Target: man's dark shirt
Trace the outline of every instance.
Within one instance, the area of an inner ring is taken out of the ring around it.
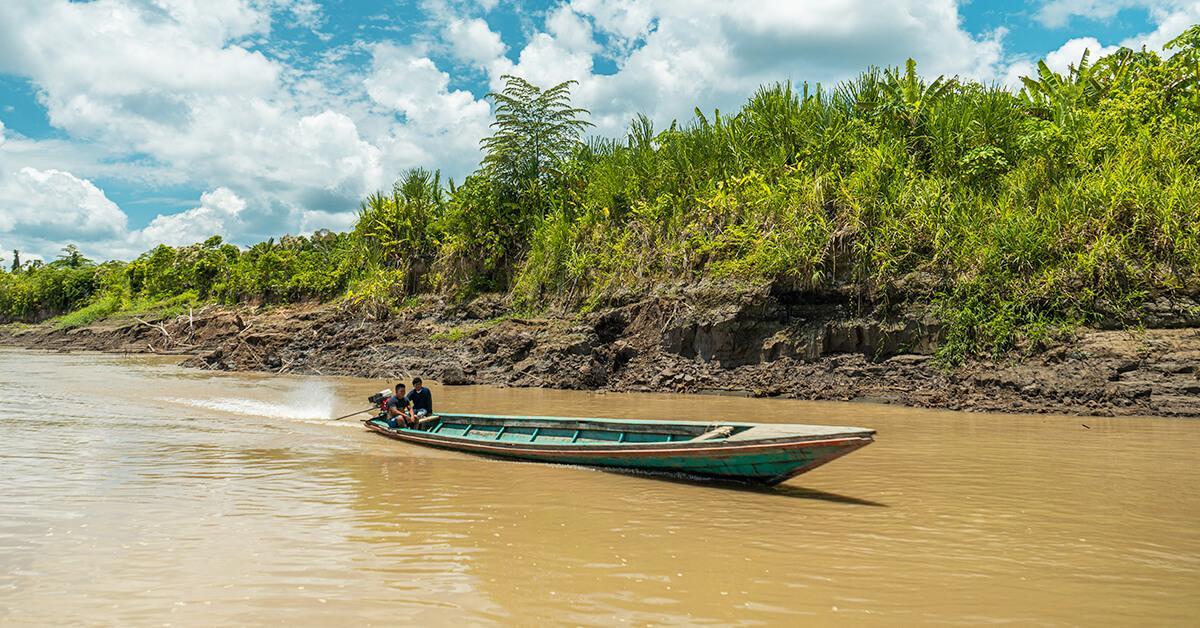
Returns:
[[[422,387],[423,388],[410,390],[407,395],[407,400],[411,402],[414,410],[415,411],[425,410],[426,414],[433,415],[431,394],[428,388]]]
[[[404,410],[409,404],[409,400],[405,397],[401,397],[394,395],[388,399],[386,406],[389,410],[393,408],[397,410]]]

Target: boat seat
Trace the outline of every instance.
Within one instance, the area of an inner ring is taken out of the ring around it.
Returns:
[[[417,422],[416,429],[420,430],[424,429],[428,425],[436,422],[440,420],[440,415],[429,415],[418,420]]]
[[[734,429],[732,426],[720,426],[707,431],[691,439],[691,441],[701,441],[727,437],[733,433]]]

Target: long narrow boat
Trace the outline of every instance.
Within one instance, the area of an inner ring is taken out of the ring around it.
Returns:
[[[363,422],[368,429],[397,440],[470,453],[521,460],[691,475],[774,485],[815,468],[873,442],[874,430],[862,428],[790,424],[714,423],[674,421],[670,422],[587,418],[527,417],[469,414],[450,414],[426,418],[418,428],[392,428],[380,417]]]

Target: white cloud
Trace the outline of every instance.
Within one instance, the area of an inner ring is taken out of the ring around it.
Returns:
[[[471,19],[451,19],[444,28],[443,36],[450,45],[454,55],[462,61],[484,67],[505,54],[507,49],[499,34],[492,31],[485,20],[477,18]]]
[[[247,203],[228,188],[218,188],[201,196],[199,206],[179,213],[157,216],[143,229],[129,230],[127,214],[91,181],[62,170],[25,167],[17,171],[0,174],[0,234],[7,247],[22,250],[27,257],[52,258],[67,244],[78,244],[85,254],[95,257],[128,259],[158,244],[185,245],[204,240],[213,235],[235,233],[242,227]]]
[[[1153,21],[1160,25],[1164,23],[1163,16],[1196,10],[1199,4],[1193,0],[1049,0],[1043,3],[1034,16],[1042,25],[1053,28],[1063,27],[1069,23],[1073,17],[1094,21],[1108,21],[1115,17],[1122,11],[1130,9],[1141,9],[1150,11]],[[1192,24],[1188,23],[1172,31],[1176,34]],[[1162,48],[1161,44],[1149,47]]]
[[[1096,38],[1090,37],[1070,39],[1057,49],[1046,54],[1044,59],[1048,67],[1055,72],[1066,75],[1072,66],[1078,67],[1085,50],[1089,52],[1089,62],[1093,63],[1100,58],[1117,50],[1119,46],[1104,46]],[[1037,59],[1030,57],[1019,57],[1011,62],[1000,82],[1015,91],[1023,88],[1021,77],[1037,77]]]
[[[334,231],[348,231],[353,227],[357,217],[356,212],[325,212],[317,210],[303,210],[300,215],[300,234],[310,234],[320,229],[326,229]]]
[[[975,37],[961,28],[956,1],[947,0],[878,3],[859,0],[820,3],[726,2],[719,0],[652,0],[647,2],[576,0],[550,11],[541,30],[532,33],[514,64],[500,56],[486,64],[494,88],[501,73],[514,73],[543,86],[572,78],[581,81],[576,91],[577,102],[592,111],[598,134],[620,134],[636,112],[645,112],[661,125],[690,114],[694,107],[732,109],[742,102],[761,84],[784,80],[832,83],[852,77],[869,65],[901,65],[909,55],[917,59],[922,73],[961,75],[991,80],[1003,71],[1002,31]],[[596,56],[612,57],[618,68],[612,75],[594,73]],[[599,47],[601,33],[610,48]]]
[[[247,201],[228,188],[221,187],[201,195],[199,205],[181,212],[157,216],[143,229],[129,229],[127,214],[91,181],[61,170],[39,170],[27,167],[0,177],[0,238],[7,249],[20,249],[26,258],[51,259],[67,244],[77,244],[87,256],[99,259],[130,259],[159,244],[182,246],[202,241],[214,235],[224,235],[226,240],[241,241],[236,235],[251,225]],[[301,231],[308,232],[324,227],[347,228],[346,215],[320,212],[308,212],[301,222]]]
[[[1065,26],[1072,17],[1083,17],[1095,20],[1108,20],[1124,9],[1148,3],[1135,0],[1051,0],[1044,3],[1035,15],[1036,19],[1045,26],[1053,28]]]
[[[117,205],[107,198],[103,192],[89,181],[60,170],[42,170],[26,167],[0,179],[0,233],[35,233],[48,238],[92,240],[119,236],[125,231],[127,218]]]
[[[1090,58],[1092,62],[1123,47],[1138,50],[1143,48],[1169,56],[1173,52],[1162,50],[1165,44],[1188,28],[1200,21],[1200,1],[1156,0],[1121,0],[1114,2],[1099,2],[1092,0],[1055,0],[1045,3],[1036,18],[1047,26],[1063,26],[1073,17],[1084,17],[1095,20],[1112,19],[1121,9],[1142,8],[1148,10],[1155,29],[1147,33],[1140,33],[1116,43],[1104,44],[1094,36],[1069,39],[1057,49],[1049,52],[1043,57],[1050,68],[1058,73],[1066,73],[1071,65],[1078,65],[1084,50],[1090,50]],[[1033,76],[1036,72],[1036,58],[1029,56],[1012,58],[1001,82],[1014,89],[1020,89],[1020,76]]]
[[[295,25],[312,30],[315,30],[321,27],[325,20],[324,12],[321,6],[312,0],[294,0],[286,7]]]
[[[466,122],[487,120],[491,108],[486,101],[476,100],[469,91],[449,89],[450,75],[441,71],[431,59],[389,44],[378,44],[373,51],[372,71],[365,81],[367,91],[374,102],[402,113],[417,126],[430,130],[443,130],[455,128]]]
[[[421,165],[448,170],[448,174],[464,174],[473,168],[479,157],[479,139],[488,133],[491,116],[490,105],[467,91],[450,89],[450,76],[439,69],[433,61],[411,49],[387,44],[378,44],[372,48],[371,72],[363,81],[372,102],[389,113],[401,113],[405,118],[405,123],[393,127],[388,137],[379,143],[386,161],[396,167],[393,176],[400,168]]]
[[[1090,37],[1070,39],[1058,49],[1046,55],[1045,60],[1048,67],[1052,70],[1061,74],[1068,73],[1070,66],[1079,66],[1085,50],[1089,52],[1089,62],[1093,63],[1098,59],[1114,52],[1120,47],[1116,46],[1103,46],[1096,38]]]
[[[127,239],[133,243],[140,244],[144,250],[161,243],[176,246],[187,245],[205,240],[213,235],[221,235],[236,231],[241,221],[241,216],[246,208],[246,202],[229,189],[222,187],[202,195],[198,207],[174,214],[157,216],[143,229],[128,235]]]
[[[1161,51],[1166,43],[1200,21],[1200,1],[1192,1],[1185,2],[1152,3],[1160,6],[1151,7],[1151,17],[1156,26],[1155,30],[1124,40],[1121,45],[1138,50],[1144,44],[1148,49]]]
[[[325,61],[304,70],[250,49],[246,40],[268,37],[274,11],[298,26],[316,27],[324,16],[310,0],[101,0],[84,4],[55,0],[10,0],[0,4],[0,31],[16,35],[0,38],[0,70],[31,79],[52,125],[66,132],[70,140],[7,140],[0,151],[0,171],[15,171],[23,167],[67,169],[83,179],[102,177],[158,184],[186,183],[197,188],[237,190],[249,205],[229,235],[250,238],[319,227],[323,217],[340,226],[365,193],[387,187],[403,168],[418,165],[444,168],[457,177],[473,169],[478,157],[478,141],[490,121],[490,106],[465,91],[449,89],[449,77],[427,58],[408,59],[388,45],[376,50],[371,81],[343,61],[344,50],[330,50]],[[394,69],[407,70],[403,82],[382,72]]]
[[[518,75],[538,85],[545,87],[568,80],[578,80],[582,82],[593,76],[593,58],[601,49],[595,40],[591,23],[566,4],[549,13],[545,24],[546,30],[533,35],[528,43],[520,52],[518,62],[515,66],[502,62],[493,65],[492,85],[499,88],[499,72]]]
[[[656,17],[653,9],[649,4],[635,0],[575,0],[570,4],[579,14],[591,16],[597,28],[617,38],[619,48],[625,50],[637,40],[646,37],[654,25]]]

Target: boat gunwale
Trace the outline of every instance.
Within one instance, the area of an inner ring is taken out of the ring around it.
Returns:
[[[600,429],[616,427],[629,428],[621,431],[633,433],[667,433],[696,436],[708,429],[720,426],[742,428],[729,437],[696,442],[750,442],[772,438],[828,438],[845,435],[865,436],[874,437],[876,430],[852,426],[843,426],[785,423],[755,423],[731,421],[670,421],[643,419],[617,419],[578,417],[499,415],[466,413],[438,414],[439,422],[448,423],[456,419],[479,419],[493,423],[525,423],[524,427],[558,428],[565,429],[592,429],[587,425],[594,424]],[[636,446],[662,444],[654,442],[622,442],[621,445]],[[772,433],[759,436],[752,434],[755,428]],[[402,429],[415,433],[430,433],[424,430]],[[681,432],[669,430],[673,427],[688,428]],[[690,441],[680,440],[671,443],[685,443]],[[451,436],[472,440],[464,436]],[[588,443],[578,443],[587,446],[593,446]],[[540,426],[536,423],[548,423]]]
[[[766,451],[838,446],[853,444],[864,446],[874,441],[872,430],[824,435],[778,436],[760,439],[749,439],[730,442],[724,439],[697,441],[569,443],[545,443],[480,439],[454,435],[445,435],[407,428],[399,429],[387,428],[374,423],[373,419],[362,422],[368,429],[393,439],[452,448],[460,450],[470,448],[509,453],[526,453],[535,455],[554,454],[574,454],[597,455],[619,453],[643,455],[666,454],[689,454],[708,455],[724,452]]]

